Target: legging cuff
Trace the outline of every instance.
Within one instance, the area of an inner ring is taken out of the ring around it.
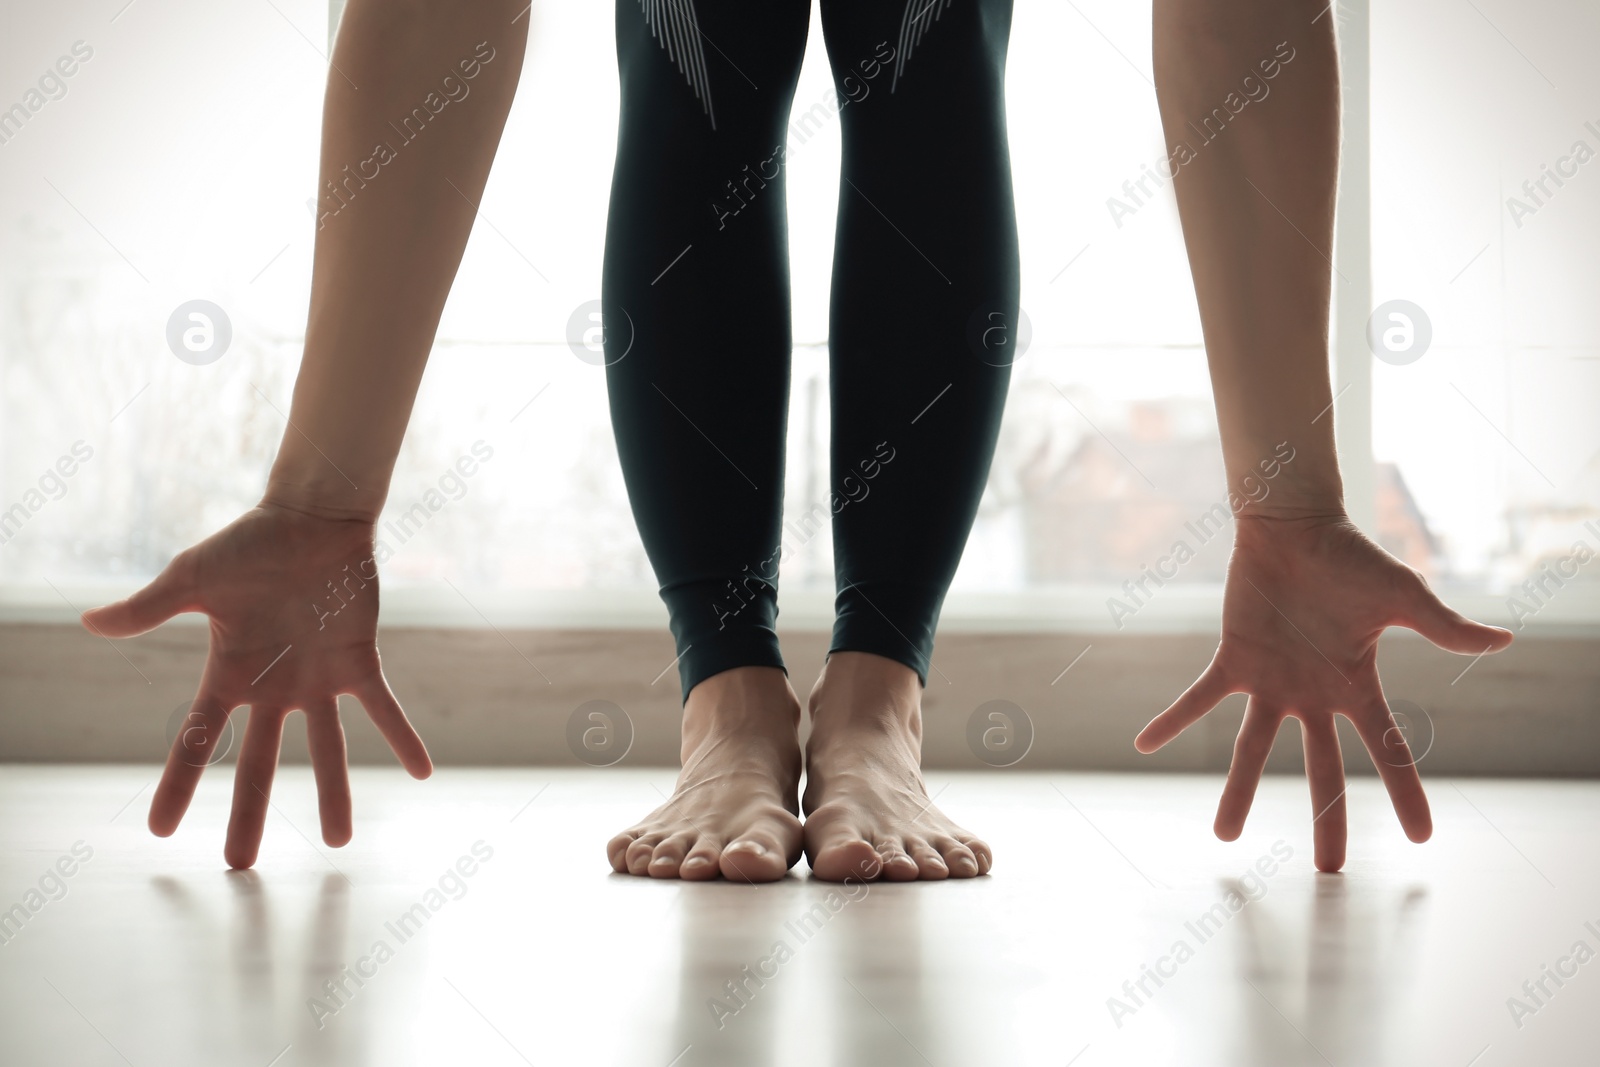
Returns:
[[[936,626],[944,595],[942,590],[883,582],[868,582],[848,585],[836,598],[836,618],[829,652],[854,651],[872,653],[901,663],[911,668],[925,688],[930,667]]]
[[[677,650],[682,699],[686,701],[693,687],[712,675],[741,666],[768,666],[786,670],[780,651],[775,625],[777,615],[776,590],[770,585],[756,581],[710,580],[680,584],[660,590],[668,609]]]

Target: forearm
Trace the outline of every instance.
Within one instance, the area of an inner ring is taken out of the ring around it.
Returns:
[[[1331,14],[1317,19],[1319,3],[1268,0],[1157,0],[1155,43],[1157,89],[1166,141],[1177,171],[1174,184],[1197,295],[1231,492],[1256,514],[1293,515],[1343,512],[1343,493],[1335,449],[1328,358],[1329,298],[1339,131],[1337,58]],[[1294,451],[1292,462],[1274,464],[1285,444]],[[1251,486],[1270,490],[1256,501]]]
[[[305,348],[284,438],[270,475],[265,502],[329,517],[375,519],[380,511],[438,323],[467,241],[520,74],[529,20],[517,0],[430,0],[402,4],[387,0],[350,0],[337,34],[324,104],[312,289]]]

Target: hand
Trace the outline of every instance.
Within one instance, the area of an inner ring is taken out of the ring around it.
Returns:
[[[234,707],[251,706],[239,757],[224,857],[233,868],[252,867],[258,853],[286,716],[295,709],[305,711],[308,744],[317,784],[323,840],[337,848],[351,839],[351,803],[344,736],[335,699],[344,692],[356,695],[410,775],[425,779],[432,771],[430,758],[384,679],[375,640],[379,601],[371,522],[319,518],[265,503],[176,557],[154,581],[128,599],[83,613],[87,629],[109,637],[128,637],[150,631],[178,613],[197,611],[210,616],[209,657],[191,710],[176,738],[150,808],[149,827],[157,836],[171,836],[180,822]]]
[[[1386,626],[1399,625],[1415,630],[1443,649],[1470,656],[1500,650],[1512,643],[1511,631],[1470,621],[1443,604],[1420,575],[1371,541],[1342,514],[1309,518],[1239,517],[1224,595],[1222,637],[1214,658],[1196,682],[1140,732],[1134,743],[1143,754],[1157,751],[1233,693],[1247,692],[1249,699],[1214,826],[1217,837],[1230,842],[1240,835],[1278,728],[1286,716],[1299,719],[1314,814],[1315,863],[1319,870],[1336,871],[1344,865],[1346,840],[1345,781],[1334,716],[1341,713],[1354,724],[1383,780],[1407,837],[1418,843],[1430,838],[1432,827],[1428,803],[1408,745],[1384,698],[1376,666],[1376,645]]]

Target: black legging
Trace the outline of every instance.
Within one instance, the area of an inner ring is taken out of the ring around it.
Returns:
[[[783,666],[775,631],[777,568],[785,549],[832,518],[838,595],[831,651],[867,651],[905,663],[925,685],[938,614],[968,536],[990,465],[1007,389],[1018,311],[1018,253],[1004,117],[1003,78],[1012,0],[819,0],[837,99],[789,116],[808,31],[809,0],[616,0],[622,110],[604,264],[603,307],[610,411],[632,509],[670,614],[684,698],[699,681],[735,666]],[[784,181],[785,147],[836,118],[842,123],[843,157],[830,316],[831,494],[780,530],[791,342]]]

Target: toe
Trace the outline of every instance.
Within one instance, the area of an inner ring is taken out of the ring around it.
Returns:
[[[905,852],[899,841],[879,841],[877,851],[883,866],[883,877],[890,881],[910,881],[920,878],[920,872],[917,862]]]
[[[654,848],[647,869],[648,875],[653,878],[675,878],[679,876],[681,865],[695,842],[695,835],[680,833],[666,839]]]
[[[882,861],[876,849],[864,838],[847,830],[824,836],[807,850],[807,857],[813,875],[821,880],[839,882],[854,879],[860,881],[874,881],[882,874]]]
[[[721,850],[715,840],[702,835],[685,858],[679,869],[679,877],[685,880],[708,880],[716,878],[720,872],[720,864]]]
[[[962,844],[972,853],[976,860],[978,875],[985,875],[989,873],[993,865],[992,853],[988,845],[980,839],[970,836],[960,838]]]
[[[628,868],[626,860],[626,853],[639,834],[638,830],[629,830],[618,834],[609,841],[606,847],[608,860],[614,871],[618,873],[628,873]]]
[[[625,854],[625,864],[628,872],[635,875],[642,875],[646,874],[656,845],[666,836],[659,833],[649,833],[638,837],[627,848]]]
[[[919,879],[928,880],[942,880],[948,878],[951,872],[940,854],[927,841],[919,839],[908,839],[905,843],[905,850],[917,866]]]
[[[782,878],[789,868],[785,855],[779,850],[776,842],[766,839],[765,835],[752,834],[741,837],[723,850],[719,868],[726,879],[744,882],[769,882]]]
[[[974,853],[965,845],[953,839],[939,841],[939,849],[950,875],[957,878],[967,878],[975,876],[979,873],[979,863]]]

